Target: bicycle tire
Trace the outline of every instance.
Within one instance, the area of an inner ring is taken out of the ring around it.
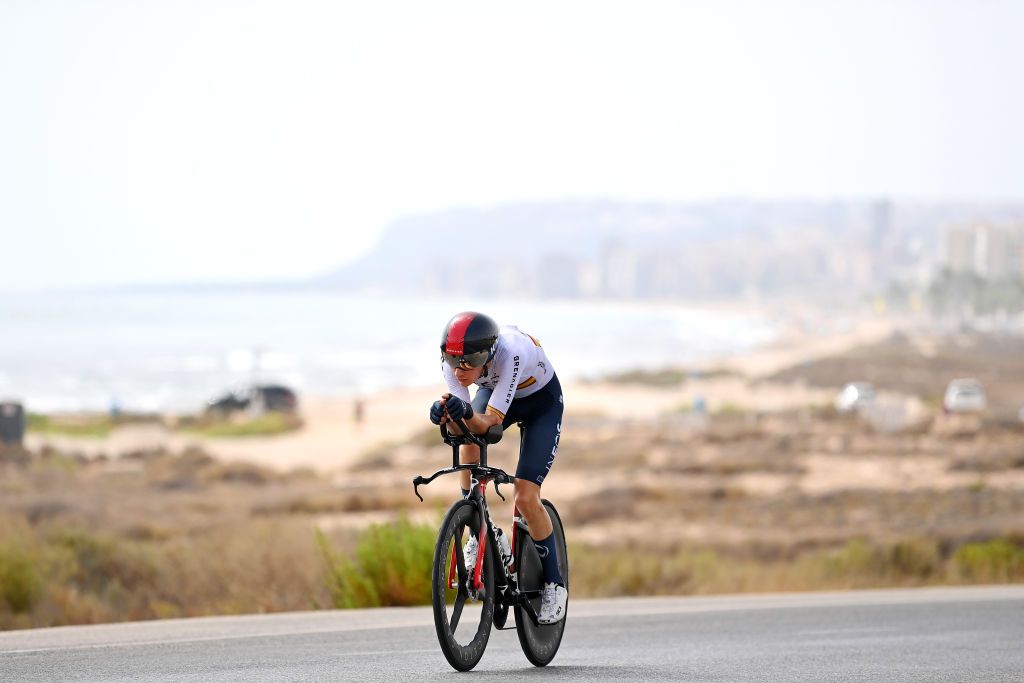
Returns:
[[[479,529],[479,512],[471,501],[461,500],[452,505],[441,524],[435,549],[432,570],[432,598],[435,627],[441,649],[450,665],[458,671],[468,671],[475,667],[484,653],[489,637],[494,614],[495,595],[494,584],[494,567],[491,552],[485,553],[481,576],[484,592],[481,600],[474,600],[467,589],[468,573],[464,566],[462,548],[470,527]],[[460,626],[471,626],[462,617],[469,617],[471,622],[476,620],[475,610],[465,611],[466,604],[472,602],[481,604],[475,631],[468,629],[460,630]],[[456,562],[457,590],[449,587],[449,570],[453,556]],[[453,600],[450,615],[448,601],[449,597]],[[473,638],[465,640],[471,633]]]
[[[568,614],[568,601],[565,616],[555,624],[543,625],[535,624],[524,607],[517,605],[515,611],[516,628],[523,651],[529,661],[539,667],[547,665],[556,656],[564,631]],[[520,591],[524,593],[539,592],[543,587],[543,569],[532,538],[520,528],[515,551]],[[546,498],[542,503],[548,511],[556,537],[556,544],[559,555],[559,566],[567,591],[569,586],[569,567],[563,526],[557,511]],[[539,612],[542,598],[538,595],[529,600],[535,610]]]
[[[504,628],[506,623],[509,611],[509,606],[505,601],[505,596],[504,591],[507,587],[505,580],[502,576],[504,568],[500,560],[500,554],[495,544],[489,542],[489,555],[495,569],[495,588],[496,592],[493,622],[495,628],[500,630]]]

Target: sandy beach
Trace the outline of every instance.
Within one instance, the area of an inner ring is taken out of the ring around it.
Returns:
[[[156,423],[120,426],[102,438],[29,433],[26,445],[32,449],[51,447],[88,456],[113,455],[161,447],[177,452],[193,445],[225,461],[245,461],[281,470],[309,468],[325,473],[348,470],[373,450],[407,441],[414,436],[434,429],[427,419],[427,407],[446,390],[439,376],[437,386],[401,388],[362,397],[362,419],[357,422],[354,399],[304,396],[301,407],[303,427],[293,432],[270,437],[210,438],[174,431]],[[742,355],[716,357],[699,367],[727,369],[737,374],[705,378],[698,375],[677,386],[665,387],[603,382],[577,382],[564,384],[567,416],[643,419],[681,412],[700,399],[711,412],[722,410],[767,411],[825,404],[834,398],[834,390],[779,383],[753,381],[774,371],[881,339],[893,331],[891,322],[866,318],[842,334],[814,336],[792,329],[771,345]]]

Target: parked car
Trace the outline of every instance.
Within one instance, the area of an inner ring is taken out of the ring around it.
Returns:
[[[237,391],[229,392],[209,402],[206,408],[206,412],[218,412],[226,414],[246,410],[257,409],[265,411],[288,412],[295,412],[298,407],[298,398],[294,391],[282,385],[257,385]]]
[[[945,411],[953,413],[980,412],[985,410],[987,403],[984,388],[978,380],[971,378],[952,379],[946,390],[943,403]]]
[[[842,413],[846,413],[862,409],[874,403],[877,397],[877,392],[873,384],[866,382],[852,382],[845,385],[835,399],[835,407],[838,412]]]

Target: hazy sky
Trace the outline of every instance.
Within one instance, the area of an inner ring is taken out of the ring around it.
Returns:
[[[395,216],[453,206],[561,198],[686,200],[723,197],[859,197],[881,195],[920,199],[1024,199],[1024,1],[586,2],[190,2],[2,0],[0,12],[0,290],[97,284],[285,278],[325,271],[359,254]]]

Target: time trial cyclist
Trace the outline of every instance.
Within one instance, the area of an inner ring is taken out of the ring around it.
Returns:
[[[563,398],[560,384],[541,344],[533,337],[512,326],[499,327],[491,317],[475,312],[461,312],[447,322],[441,342],[442,369],[449,391],[431,406],[430,419],[435,425],[462,418],[473,433],[483,434],[492,425],[500,423],[504,429],[517,422],[520,429],[520,450],[515,483],[515,506],[525,519],[542,561],[544,576],[542,603],[538,622],[548,624],[560,621],[565,615],[567,592],[559,567],[552,522],[541,501],[541,488],[554,462],[558,448],[563,410]],[[460,463],[479,463],[479,446],[463,444],[460,448]],[[475,566],[478,548],[475,532],[466,543],[464,554],[467,567]],[[460,480],[463,496],[469,496],[471,483],[469,471],[461,471]],[[478,387],[471,401],[468,387],[474,384]]]

